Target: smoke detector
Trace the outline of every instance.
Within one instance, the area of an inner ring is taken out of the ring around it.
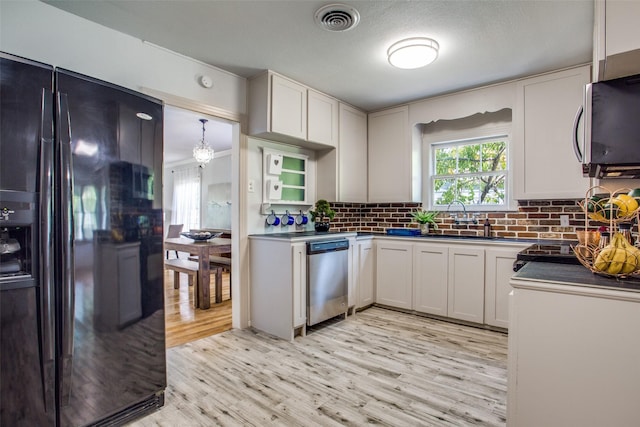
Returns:
[[[355,27],[359,23],[360,17],[359,13],[355,8],[342,4],[331,4],[322,7],[317,10],[315,14],[315,20],[316,24],[326,31],[337,32],[341,32],[349,30]]]

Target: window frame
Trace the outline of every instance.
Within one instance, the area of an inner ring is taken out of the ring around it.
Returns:
[[[438,211],[447,211],[447,205],[434,205],[434,186],[435,178],[445,176],[435,174],[435,149],[444,146],[458,146],[478,143],[489,142],[498,138],[506,142],[506,167],[504,171],[505,177],[505,194],[504,203],[499,205],[465,205],[467,210],[479,212],[498,211],[512,211],[517,210],[513,196],[513,173],[512,169],[513,161],[512,157],[513,145],[511,134],[511,126],[489,126],[481,128],[469,129],[464,132],[452,132],[440,134],[436,137],[431,137],[427,134],[423,135],[424,159],[424,164],[428,173],[423,179],[424,190],[423,195],[423,205],[428,207],[428,209]],[[502,172],[473,173],[477,176],[491,174],[502,174]],[[460,209],[456,206],[455,211]],[[460,175],[451,175],[455,177]]]

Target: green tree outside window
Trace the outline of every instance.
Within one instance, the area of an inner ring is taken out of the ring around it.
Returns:
[[[507,155],[507,142],[505,137],[469,142],[462,142],[451,144],[433,145],[433,168],[432,185],[434,206],[445,206],[457,199],[467,205],[502,205],[506,203]]]

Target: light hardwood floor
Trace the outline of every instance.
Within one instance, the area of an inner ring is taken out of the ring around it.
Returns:
[[[132,424],[137,427],[161,426],[327,426],[373,424],[391,426],[504,426],[506,410],[506,370],[507,336],[501,333],[463,326],[380,308],[373,307],[341,321],[331,321],[292,342],[284,341],[250,329],[229,331],[170,349],[167,354],[168,378],[165,406],[158,411]]]
[[[203,310],[194,308],[192,287],[188,287],[187,274],[180,274],[180,289],[174,289],[173,278],[173,272],[165,271],[164,278],[166,345],[169,348],[226,331],[232,328],[232,314],[229,284],[229,273],[223,273],[222,302],[215,304],[215,281],[212,274],[210,297],[211,304],[209,309]]]

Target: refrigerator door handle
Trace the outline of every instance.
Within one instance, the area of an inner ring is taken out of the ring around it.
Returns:
[[[74,290],[74,251],[73,196],[72,154],[71,149],[71,129],[67,95],[62,93],[58,92],[58,109],[57,113],[59,154],[59,165],[60,175],[58,179],[60,199],[57,207],[60,214],[60,240],[62,292],[61,299],[62,303],[61,322],[61,342],[60,401],[61,406],[68,405],[70,396],[73,353],[75,295]]]
[[[39,179],[40,205],[39,217],[40,253],[39,269],[40,277],[41,331],[40,336],[42,357],[41,358],[41,366],[45,411],[55,411],[55,349],[54,345],[55,329],[55,300],[53,292],[53,274],[51,266],[55,265],[52,258],[53,254],[53,188],[54,141],[53,126],[53,94],[49,88],[43,88],[41,96],[40,161]]]

